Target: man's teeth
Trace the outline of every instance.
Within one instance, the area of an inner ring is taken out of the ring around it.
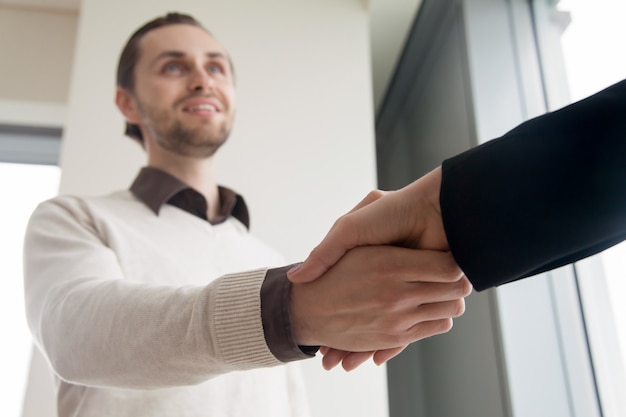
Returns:
[[[198,106],[189,107],[188,110],[191,111],[205,110],[212,111],[217,111],[217,109],[214,105],[208,104],[207,104],[196,105]]]

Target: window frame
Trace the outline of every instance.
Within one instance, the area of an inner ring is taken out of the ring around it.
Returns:
[[[0,124],[0,162],[26,164],[49,165],[59,165],[59,160],[62,132],[62,128],[12,125]]]
[[[626,400],[622,394],[626,389],[626,374],[623,357],[619,347],[615,321],[610,305],[611,301],[608,288],[607,277],[602,266],[601,253],[566,266],[569,283],[564,293],[556,293],[561,303],[577,303],[576,314],[580,314],[573,323],[564,311],[560,320],[562,328],[574,331],[579,328],[584,337],[588,366],[592,370],[589,378],[593,378],[593,388],[599,414],[606,417],[614,417],[626,415]],[[560,0],[532,0],[532,12],[536,30],[537,46],[540,58],[547,111],[555,110],[572,102],[567,76],[567,69],[561,45],[561,35],[573,19],[568,11],[558,10]],[[571,346],[564,346],[564,355],[570,353],[575,348]],[[588,396],[592,387],[588,386],[585,392]],[[574,339],[581,345],[580,336]],[[568,369],[574,369],[575,364],[571,363]],[[588,414],[579,413],[575,415],[585,416]],[[571,381],[575,387],[577,381]]]
[[[60,104],[27,102],[8,100],[0,100],[0,162],[5,163],[51,165],[60,166],[60,156],[65,115],[65,106]],[[56,408],[52,385],[52,379],[48,377],[47,366],[40,352],[33,346],[29,367],[23,371],[28,373],[22,406],[22,416],[51,416]]]
[[[455,321],[455,328],[447,334],[415,343],[388,365],[389,395],[393,403],[389,414],[394,417],[433,413],[445,409],[448,417],[466,415],[469,409],[486,416],[495,401],[502,404],[502,416],[537,416],[614,417],[607,414],[599,396],[597,368],[589,341],[576,266],[569,265],[553,271],[473,295],[468,298],[466,314]],[[436,25],[444,25],[432,17],[446,5],[461,7],[462,42],[466,48],[468,80],[465,86],[470,93],[477,144],[501,135],[521,122],[568,104],[569,98],[560,46],[560,36],[568,20],[568,15],[557,11],[555,0],[456,0],[452,2],[425,0],[419,13],[398,68],[377,119],[377,146],[380,165],[414,145],[407,141],[393,141],[392,127],[397,125],[396,115],[402,111],[410,85],[419,75],[420,66],[426,66],[436,38]],[[390,174],[399,176],[407,174],[401,171]],[[458,389],[459,381],[464,381],[462,388]]]

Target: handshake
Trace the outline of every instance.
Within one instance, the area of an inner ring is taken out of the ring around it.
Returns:
[[[322,242],[314,249],[306,260],[288,272],[291,283],[290,312],[294,337],[298,344],[321,346],[324,367],[328,370],[341,363],[345,370],[353,370],[371,357],[379,366],[400,353],[408,344],[427,337],[449,331],[452,326],[452,319],[463,314],[465,307],[464,298],[472,292],[472,286],[451,255],[444,230],[439,205],[439,194],[442,168],[438,168],[401,190],[389,192],[373,191],[350,212],[338,219]]]

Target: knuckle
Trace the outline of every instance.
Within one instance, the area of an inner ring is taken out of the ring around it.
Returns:
[[[472,286],[466,278],[463,278],[459,280],[451,283],[446,284],[448,291],[449,295],[454,298],[462,299],[470,295],[472,291]]]
[[[461,289],[460,290],[463,298],[468,296],[472,293],[473,287],[471,283],[464,275],[460,281],[461,285]]]
[[[452,313],[451,317],[455,317],[453,318],[459,317],[464,314],[465,310],[465,301],[464,299],[461,299],[454,301],[452,305]]]
[[[387,298],[399,298],[399,294],[397,294],[396,285],[400,272],[396,262],[392,256],[387,256],[388,252],[384,248],[380,248],[381,250],[377,247],[370,246],[361,248],[366,251],[367,261],[367,269],[368,273],[372,279],[381,284],[384,293],[380,294]]]
[[[406,325],[405,320],[398,317],[389,317],[385,324],[387,330],[388,329],[390,333],[402,336],[406,331]]]
[[[388,314],[392,314],[388,317],[392,318],[395,316],[400,316],[404,310],[406,310],[408,304],[412,304],[411,300],[406,299],[400,295],[393,291],[385,291],[380,294],[379,299],[379,305],[381,309],[386,311]]]
[[[450,253],[445,258],[441,264],[442,269],[442,273],[452,282],[458,281],[464,275],[460,268]]]
[[[405,330],[405,331],[396,335],[390,339],[390,346],[401,346],[409,344],[421,339],[420,334],[410,330]]]
[[[378,199],[384,195],[384,194],[382,191],[378,189],[373,189],[375,190],[372,190],[368,193],[367,198],[370,201],[374,201]]]
[[[441,320],[439,331],[440,329],[440,334],[446,333],[450,331],[451,330],[453,326],[453,322],[452,318],[450,318],[448,319]]]
[[[452,329],[453,321],[450,317],[445,319],[440,319],[421,323],[415,326],[413,330],[410,339],[406,341],[409,343],[436,335],[446,333]]]
[[[431,325],[429,329],[429,335],[434,335],[447,333],[452,329],[453,325],[453,318],[445,318],[441,319],[428,323]]]

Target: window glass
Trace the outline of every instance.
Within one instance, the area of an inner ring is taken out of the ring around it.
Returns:
[[[580,100],[610,85],[626,78],[626,53],[622,53],[626,36],[626,27],[623,23],[626,16],[626,0],[561,0],[559,8],[571,13],[571,22],[562,37],[563,52],[572,101]],[[626,358],[626,303],[622,302],[626,294],[626,243],[622,243],[600,254],[606,276],[619,339],[624,358]]]
[[[605,415],[610,416],[623,415],[626,401],[623,400],[624,370],[622,364],[626,363],[626,304],[623,300],[626,295],[626,243],[621,243],[584,262],[577,269],[581,286],[583,306],[586,317],[591,350],[596,366],[596,376]],[[624,20],[626,13],[626,0],[561,0],[558,5],[559,9],[570,13],[571,21],[562,36],[562,47],[571,98],[572,101],[580,100],[608,86],[626,78],[626,56],[623,52],[626,38],[626,26]],[[598,275],[603,275],[606,279],[606,291],[597,291]],[[607,352],[614,352],[621,354],[621,358],[607,357]],[[614,350],[606,344],[618,344]],[[612,320],[607,320],[606,314],[612,314]],[[604,367],[609,377],[602,375]],[[604,357],[598,357],[601,351]],[[605,392],[613,389],[614,393]]]
[[[611,308],[614,313],[617,334],[622,354],[623,362],[626,362],[626,303],[623,301],[626,296],[626,242],[619,244],[600,254],[600,258],[602,261],[604,272],[606,276]]]
[[[626,0],[560,0],[558,8],[571,14],[571,21],[562,35],[562,47],[572,102],[586,97],[614,83],[626,78],[626,55],[623,51],[626,38],[626,26],[623,21],[626,16]]]
[[[32,346],[31,337],[25,320],[22,272],[22,255],[23,237],[26,225],[31,213],[39,202],[56,195],[60,179],[60,170],[59,166],[0,163],[0,180],[3,198],[0,207],[0,250],[2,257],[0,264],[0,276],[5,285],[0,293],[0,326],[5,336],[0,344],[0,367],[4,374],[0,381],[0,391],[2,395],[0,414],[9,417],[20,417],[28,373]]]

